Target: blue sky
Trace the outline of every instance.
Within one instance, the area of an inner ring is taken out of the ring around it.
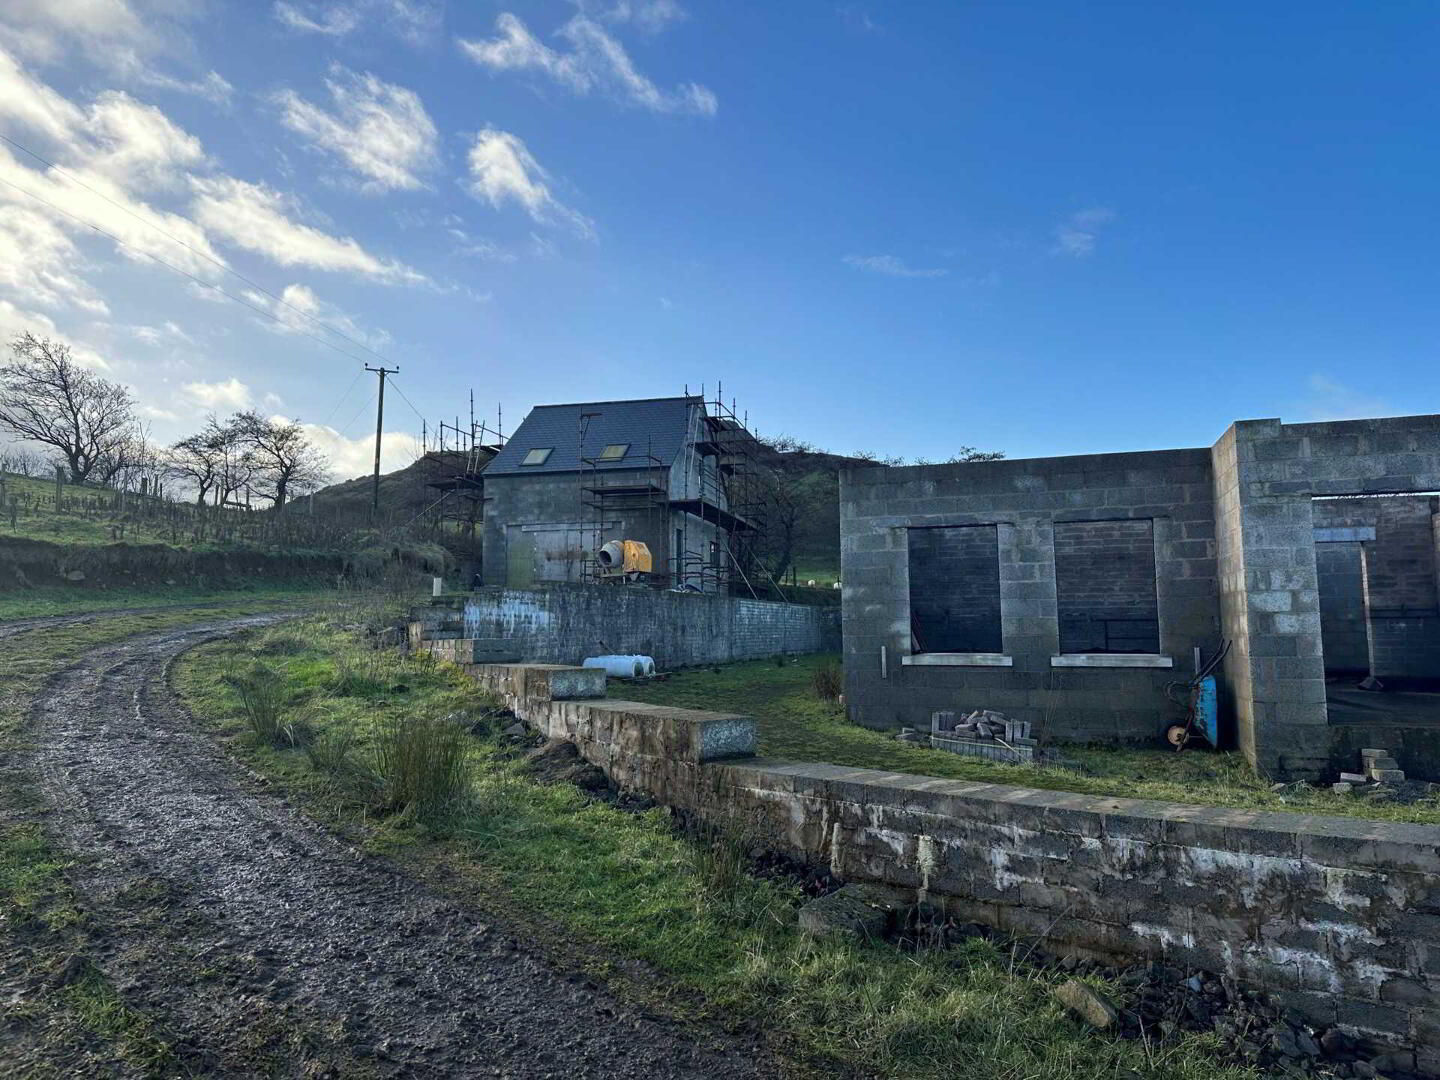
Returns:
[[[403,395],[431,419],[462,412],[470,388],[487,416],[503,402],[509,428],[531,403],[667,394],[721,380],[758,427],[833,448],[943,458],[963,443],[1022,456],[1210,444],[1234,417],[1323,418],[1440,411],[1435,292],[1438,19],[1428,3],[705,2],[701,0],[455,1],[0,0],[0,133],[62,167],[60,177],[9,144],[0,155],[0,332],[50,332],[137,390],[159,439],[191,429],[208,410],[251,405],[306,421],[346,475],[367,469],[373,377],[353,378],[360,364],[301,335],[335,327],[399,365]],[[241,297],[251,290],[219,263],[286,300],[252,296],[278,324],[146,260],[143,249]],[[404,399],[390,399],[391,465],[403,462],[419,422]],[[333,342],[363,361],[377,357],[336,336]],[[85,228],[92,223],[122,237],[125,249]]]

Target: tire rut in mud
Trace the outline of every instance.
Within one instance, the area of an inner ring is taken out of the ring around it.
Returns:
[[[253,792],[212,740],[198,732],[165,681],[170,661],[201,640],[269,620],[264,617],[147,635],[103,648],[57,677],[35,704],[38,773],[54,808],[49,825],[77,861],[71,875],[97,928],[100,965],[132,1003],[161,1016],[188,1068],[220,1075],[313,1075],[699,1078],[769,1076],[757,1048],[724,1035],[701,1036],[641,1014],[579,978],[558,973],[527,953],[524,944],[341,843],[280,799]]]

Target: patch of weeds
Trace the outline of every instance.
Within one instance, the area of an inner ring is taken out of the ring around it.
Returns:
[[[165,1075],[173,1061],[173,1053],[168,1043],[156,1033],[154,1022],[150,1017],[127,1005],[108,980],[86,961],[82,971],[67,984],[63,994],[65,1001],[74,1009],[83,1025],[94,1033],[112,1041],[126,1060],[150,1075]]]
[[[811,687],[816,699],[827,702],[837,702],[843,692],[843,669],[837,661],[826,659],[811,669]]]
[[[74,903],[63,877],[65,861],[51,846],[38,825],[23,824],[0,828],[0,912],[6,921],[18,926],[37,925],[55,932],[82,922],[81,913]]]

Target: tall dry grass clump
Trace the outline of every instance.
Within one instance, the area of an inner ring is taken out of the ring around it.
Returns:
[[[818,699],[825,701],[838,701],[843,691],[843,669],[840,663],[828,659],[815,668],[811,676],[811,688]]]
[[[307,718],[290,715],[286,681],[279,672],[261,663],[255,663],[246,670],[227,674],[224,679],[237,693],[246,722],[258,742],[277,747],[291,747],[304,745],[311,731]]]
[[[375,768],[381,784],[383,804],[389,810],[412,813],[417,819],[433,822],[444,818],[460,804],[468,792],[470,781],[469,741],[466,730],[452,718],[388,717],[380,723],[375,746]]]

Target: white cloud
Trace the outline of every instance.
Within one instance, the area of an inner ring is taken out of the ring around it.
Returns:
[[[74,243],[53,220],[26,207],[0,204],[0,286],[26,303],[53,310],[72,307],[89,315],[108,315],[108,309],[103,299],[75,270],[85,263]]]
[[[468,156],[471,193],[490,202],[497,209],[509,202],[518,203],[536,222],[565,224],[583,237],[594,238],[594,226],[586,217],[556,201],[547,183],[549,176],[516,135],[490,128],[478,132]]]
[[[419,175],[433,166],[436,156],[437,130],[419,97],[411,90],[384,82],[369,73],[356,73],[334,66],[326,84],[336,109],[332,112],[303,99],[289,89],[280,93],[276,99],[282,110],[281,121],[293,131],[311,140],[316,146],[341,158],[366,181],[361,190],[413,189],[423,186]]]
[[[178,423],[180,418],[177,413],[148,403],[142,403],[138,408],[140,415],[147,419],[162,421],[169,423]]]
[[[1321,373],[1312,373],[1307,380],[1307,395],[1293,403],[1292,408],[1298,419],[1306,421],[1340,420],[1399,415],[1404,411],[1389,400]]]
[[[373,468],[374,442],[373,431],[355,438],[350,438],[326,425],[302,423],[301,427],[313,445],[330,458],[332,476],[339,480],[349,479],[371,475]],[[412,434],[396,431],[385,431],[382,438],[381,472],[391,472],[411,465],[421,454],[420,440]]]
[[[345,2],[306,0],[277,0],[272,9],[273,15],[283,25],[294,32],[318,34],[331,37],[343,37],[355,31],[368,21],[374,21],[413,45],[424,44],[439,29],[442,13],[439,4],[422,0],[349,0]]]
[[[240,410],[249,406],[253,398],[250,388],[234,376],[222,382],[211,382],[197,381],[184,384],[183,392],[193,403],[208,410]]]
[[[290,284],[282,291],[278,301],[264,294],[249,290],[244,293],[245,299],[273,315],[275,320],[263,320],[267,329],[282,333],[314,335],[329,340],[342,347],[346,347],[345,338],[360,342],[372,349],[385,348],[391,341],[390,335],[382,330],[371,330],[364,328],[338,306],[321,300],[310,288],[301,284]],[[338,331],[338,336],[327,335],[325,327]]]
[[[141,325],[127,326],[121,328],[142,343],[155,347],[170,345],[195,345],[194,339],[175,322],[167,320],[159,326]]]
[[[27,332],[43,338],[49,338],[69,345],[74,359],[84,365],[100,371],[109,370],[110,365],[95,349],[83,341],[61,332],[52,319],[41,313],[24,309],[5,299],[0,299],[0,361],[9,359],[9,343],[15,338]]]
[[[935,278],[947,275],[950,271],[945,268],[918,268],[909,266],[899,257],[887,254],[873,255],[863,255],[849,254],[842,257],[844,263],[856,269],[887,276],[905,278]]]
[[[670,24],[684,19],[689,15],[676,0],[597,0],[575,0],[582,12],[608,22],[631,24],[648,33],[657,33]]]
[[[1115,215],[1112,210],[1100,206],[1076,212],[1056,227],[1053,253],[1078,258],[1088,256],[1094,249],[1098,234],[1103,227],[1114,219]]]
[[[458,226],[452,225],[445,229],[455,242],[454,252],[459,255],[500,263],[513,263],[518,258],[511,252],[506,250],[493,241],[486,238],[473,236]]]
[[[163,57],[178,58],[186,67],[193,67],[194,46],[185,25],[202,11],[202,4],[188,0],[166,0],[147,3],[131,0],[7,0],[0,2],[0,44],[34,62],[46,65],[71,64],[74,52],[126,82],[203,97],[217,103],[227,102],[234,88],[214,70],[188,78],[168,74],[158,66]]]
[[[638,71],[624,47],[597,22],[580,13],[563,25],[557,34],[570,45],[567,51],[556,50],[539,41],[516,15],[503,12],[496,21],[497,37],[482,39],[458,39],[459,46],[468,57],[493,71],[538,71],[581,96],[594,92],[657,112],[693,113],[708,116],[715,115],[719,104],[713,92],[697,83],[685,83],[668,92]]]
[[[198,223],[236,246],[263,255],[282,266],[304,266],[322,270],[352,273],[392,283],[418,284],[427,282],[425,276],[404,264],[375,257],[352,238],[333,236],[313,227],[296,222],[287,215],[288,201],[284,195],[262,184],[254,184],[233,177],[193,178],[195,196],[191,207]]]

